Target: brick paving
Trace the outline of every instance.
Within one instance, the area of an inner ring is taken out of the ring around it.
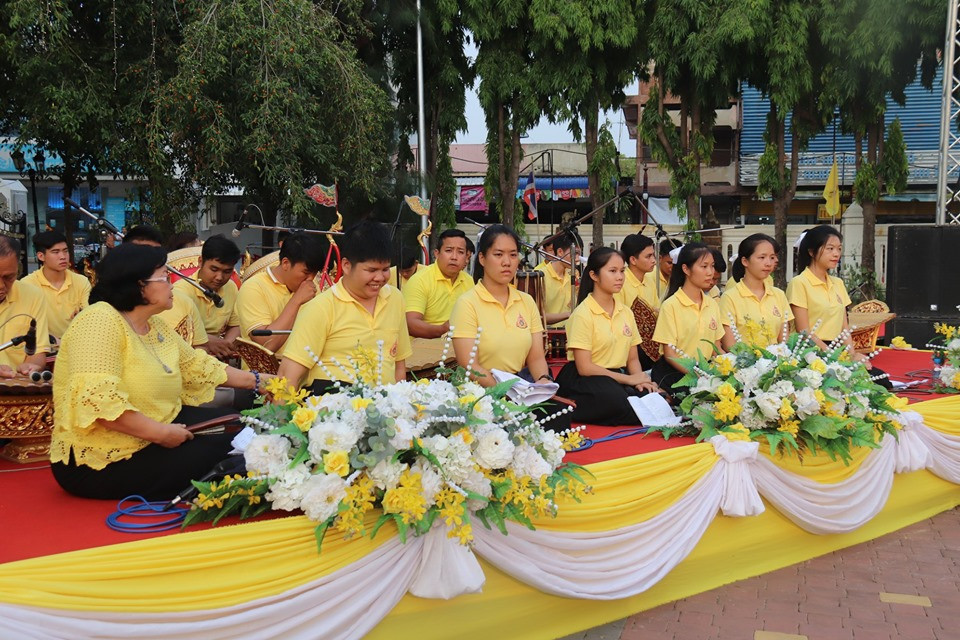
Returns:
[[[960,640],[960,507],[872,541],[652,609],[601,627],[568,636],[568,640]]]

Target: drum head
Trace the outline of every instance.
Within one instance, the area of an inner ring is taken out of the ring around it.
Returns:
[[[637,297],[633,303],[631,308],[642,340],[641,348],[646,355],[653,361],[657,361],[661,357],[659,344],[653,341],[653,337],[656,326],[658,314],[643,301]]]

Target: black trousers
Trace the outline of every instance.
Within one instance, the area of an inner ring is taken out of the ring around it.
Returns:
[[[640,421],[629,402],[631,396],[641,396],[647,393],[638,391],[634,388],[619,383],[607,376],[583,376],[579,374],[575,363],[571,361],[564,365],[556,380],[560,386],[560,395],[575,401],[578,406],[571,415],[573,421],[605,426],[640,425]]]
[[[650,358],[642,348],[639,345],[636,347],[637,351],[639,360],[643,371],[650,371],[655,364],[655,361]],[[662,355],[661,358],[662,361]]]
[[[53,475],[60,486],[69,493],[86,498],[118,500],[131,495],[139,495],[149,500],[169,500],[190,486],[191,480],[199,479],[229,455],[233,434],[214,434],[210,435],[198,435],[173,449],[151,444],[137,452],[127,459],[111,463],[101,470],[95,470],[88,466],[77,464],[72,454],[69,463],[56,462],[51,464]],[[235,412],[231,407],[184,407],[172,422],[191,425]]]
[[[686,392],[690,387],[676,385],[683,378],[685,374],[676,369],[670,364],[664,355],[654,365],[651,374],[652,380],[659,385],[661,389],[673,395],[679,392]]]

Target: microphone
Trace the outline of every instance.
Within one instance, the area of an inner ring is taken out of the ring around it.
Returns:
[[[31,318],[29,328],[24,337],[24,345],[26,356],[33,356],[36,352],[36,320]]]
[[[220,308],[224,307],[224,302],[221,296],[215,292],[205,287],[202,290],[203,294],[214,303],[215,307]]]
[[[250,335],[260,337],[276,335],[288,335],[293,332],[290,330],[275,330],[259,329],[251,330]]]
[[[199,479],[198,482],[207,482],[211,480],[238,473],[242,474],[246,472],[244,455],[233,455],[218,463],[206,474]],[[163,507],[163,511],[167,511],[181,502],[190,500],[198,494],[199,490],[191,484],[191,486],[183,490],[166,505]]]
[[[250,205],[247,205],[243,210],[239,219],[236,224],[235,228],[231,232],[232,237],[237,238],[241,236],[241,232],[245,225],[244,223],[244,219],[250,209]]]

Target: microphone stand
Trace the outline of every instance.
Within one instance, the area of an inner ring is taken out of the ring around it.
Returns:
[[[291,233],[303,232],[307,233],[331,236],[341,236],[346,235],[342,232],[321,230],[303,228],[275,226],[251,224],[242,221],[241,228],[249,228],[270,231],[285,231]]]
[[[165,265],[166,270],[183,279],[203,293],[205,297],[211,300],[217,308],[222,308],[224,303],[221,297],[215,292],[196,280],[182,273],[178,270],[168,265]],[[89,211],[70,198],[65,198],[64,201],[75,208],[81,213],[87,216],[95,222],[101,227],[123,240],[124,234],[114,225],[108,220]]]

